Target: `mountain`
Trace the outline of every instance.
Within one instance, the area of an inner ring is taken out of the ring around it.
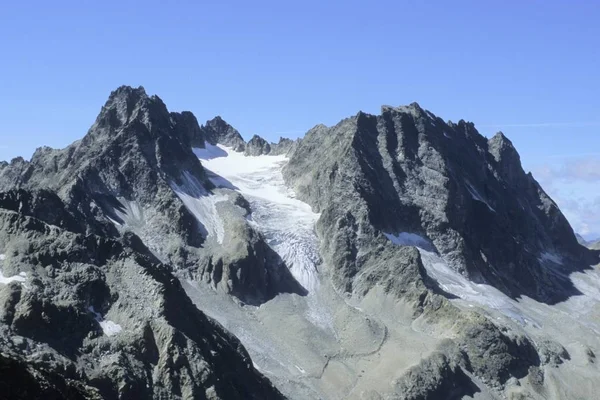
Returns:
[[[577,239],[580,244],[594,250],[600,250],[600,240],[594,240],[588,241],[580,235],[576,234]]]
[[[218,116],[201,126],[191,112],[170,112],[158,96],[148,96],[143,88],[122,87],[113,92],[85,137],[64,149],[39,148],[29,162],[21,158],[0,164],[0,340],[0,392],[12,398],[143,398],[302,399],[591,398],[596,390],[600,275],[596,268],[600,252],[582,246],[560,210],[532,176],[524,172],[516,149],[502,132],[487,140],[468,121],[446,122],[414,103],[404,107],[383,107],[380,115],[358,114],[330,127],[317,125],[301,139],[270,143],[256,135],[246,142],[238,131]]]
[[[203,239],[194,218],[170,187],[188,176],[198,184],[206,180],[205,171],[191,149],[192,139],[200,130],[191,114],[170,114],[159,98],[147,96],[142,88],[121,87],[112,94],[85,138],[62,150],[38,149],[29,163],[18,159],[0,169],[0,238],[4,278],[0,296],[1,346],[6,365],[22,365],[18,380],[39,380],[38,376],[60,375],[37,387],[15,387],[5,380],[3,394],[11,398],[95,398],[281,398],[281,394],[254,368],[246,351],[238,340],[194,306],[173,274],[175,267],[194,257],[184,249],[201,245]],[[249,296],[265,287],[254,287],[245,291]],[[228,279],[230,271],[224,268],[220,276]],[[181,253],[167,255],[173,248]]]
[[[376,243],[378,237],[403,232],[418,234],[430,242],[451,267],[476,283],[488,283],[513,298],[523,295],[548,303],[556,303],[577,292],[568,281],[546,271],[545,265],[550,261],[554,268],[568,273],[588,265],[587,254],[578,243],[567,221],[558,208],[531,175],[524,173],[517,153],[511,142],[501,132],[488,140],[481,136],[470,123],[447,124],[415,103],[407,107],[383,107],[380,117],[361,113],[331,128],[317,127],[308,133],[286,167],[284,173],[291,185],[310,205],[324,214],[318,225],[323,237],[334,238],[340,235],[338,227],[352,225],[365,236],[369,235],[367,243]],[[360,244],[332,244],[331,261],[340,267],[334,275],[334,281],[346,291],[368,289],[369,283],[354,279],[371,261],[372,249],[363,249]],[[346,257],[354,251],[364,254],[362,258]]]

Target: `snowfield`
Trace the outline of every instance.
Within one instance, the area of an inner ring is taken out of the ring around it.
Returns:
[[[317,268],[320,261],[318,250],[318,242],[314,230],[314,226],[319,216],[305,203],[295,198],[295,194],[285,185],[281,171],[287,160],[285,156],[246,156],[222,145],[213,146],[207,143],[205,149],[194,149],[194,153],[199,157],[203,165],[208,171],[210,179],[215,186],[236,190],[243,194],[250,204],[252,213],[248,220],[264,236],[267,243],[284,261],[293,275],[304,288],[311,292],[315,290],[318,284]],[[212,229],[217,236],[223,232],[213,205],[220,200],[215,196],[207,196],[198,191],[190,198],[180,193],[182,188],[178,188],[178,195],[194,213],[201,223],[208,228],[209,237]]]

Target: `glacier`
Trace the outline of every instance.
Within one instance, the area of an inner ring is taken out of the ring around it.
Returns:
[[[318,267],[320,260],[318,249],[318,241],[314,229],[315,224],[320,215],[313,212],[309,205],[297,199],[293,191],[286,186],[281,171],[288,159],[283,155],[273,156],[272,155],[248,156],[221,145],[211,145],[207,143],[205,149],[195,148],[194,152],[208,171],[211,182],[217,187],[237,190],[249,201],[252,212],[248,219],[249,223],[263,235],[267,244],[281,257],[295,278],[309,293],[314,292],[319,284],[318,275]],[[216,211],[205,212],[206,206],[203,210],[194,214],[207,226],[215,226],[215,222],[205,223],[216,220]],[[195,202],[214,202],[219,200],[208,196],[201,197],[199,192]],[[182,200],[190,202],[181,195],[180,187],[178,193]]]

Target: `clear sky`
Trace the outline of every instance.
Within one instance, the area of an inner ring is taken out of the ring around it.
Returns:
[[[415,101],[445,119],[473,121],[486,136],[500,129],[515,142],[527,170],[532,170],[561,206],[576,229],[591,237],[600,233],[600,2],[591,0],[557,1],[351,1],[85,1],[2,1],[0,9],[0,160],[20,155],[29,158],[37,146],[63,147],[85,134],[111,90],[122,84],[143,85],[149,94],[158,94],[172,111],[192,110],[201,122],[220,114],[247,138],[256,133],[274,141],[280,136],[297,137],[319,122],[330,125],[361,110],[377,114],[381,104],[400,105]]]

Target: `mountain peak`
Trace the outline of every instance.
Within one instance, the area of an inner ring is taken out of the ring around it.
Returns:
[[[265,155],[270,153],[271,147],[269,143],[264,139],[258,135],[255,134],[249,141],[246,146],[245,151],[246,155],[254,156]]]
[[[513,181],[514,177],[523,175],[522,172],[520,157],[512,142],[501,131],[496,133],[493,137],[488,140],[488,150],[501,167],[501,169],[507,173],[507,177],[509,181]],[[516,171],[512,171],[512,169],[516,169]]]
[[[109,96],[109,98],[124,97],[134,96],[141,97],[148,97],[146,92],[143,86],[140,86],[136,88],[128,85],[120,85],[117,89],[113,90]]]
[[[122,86],[112,91],[97,118],[95,126],[117,129],[136,119],[148,126],[155,122],[167,122],[169,117],[167,108],[160,98],[156,95],[148,96],[145,90],[142,86],[135,88],[128,86]]]
[[[219,143],[232,148],[236,151],[244,151],[245,147],[245,142],[239,132],[219,116],[217,116],[212,119],[207,121],[202,127],[206,141],[213,145],[215,145]]]

